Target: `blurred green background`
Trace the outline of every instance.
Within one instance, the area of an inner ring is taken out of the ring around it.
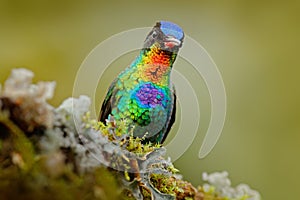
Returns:
[[[36,75],[34,80],[53,80],[57,82],[56,94],[51,103],[56,106],[72,94],[72,88],[76,73],[83,60],[92,49],[102,41],[114,34],[133,28],[151,26],[158,20],[162,19],[172,21],[179,24],[187,34],[199,42],[209,53],[219,68],[224,80],[228,101],[228,108],[226,121],[222,136],[211,153],[203,160],[198,160],[198,153],[203,135],[198,136],[189,149],[175,164],[187,180],[197,184],[201,184],[201,173],[227,170],[229,173],[234,185],[244,181],[261,193],[264,199],[281,200],[299,199],[300,159],[297,155],[300,151],[300,93],[299,86],[300,64],[299,58],[300,34],[300,1],[201,1],[112,1],[81,1],[77,4],[73,1],[0,1],[0,78],[1,84],[7,77],[11,69],[17,67],[25,67],[34,71]],[[114,75],[108,76],[107,83],[112,80]],[[104,84],[102,94],[108,86]],[[131,63],[127,60],[121,63]],[[176,68],[183,67],[176,64]]]

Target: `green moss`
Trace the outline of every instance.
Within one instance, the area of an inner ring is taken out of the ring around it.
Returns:
[[[33,146],[27,137],[26,137],[24,132],[9,119],[9,115],[6,112],[0,111],[0,124],[1,124],[6,127],[7,130],[9,130],[10,136],[9,134],[10,142],[11,160],[13,164],[17,165],[19,168],[25,172],[29,170],[32,166],[34,162],[35,158],[34,154],[35,155]],[[1,143],[2,145],[2,140]]]
[[[215,190],[215,188],[214,187],[210,187],[209,191],[206,191],[203,189],[204,188],[199,186],[198,189],[199,192],[204,194],[203,199],[204,200],[231,200],[228,198],[224,197],[220,197]]]
[[[83,121],[86,125],[85,128],[92,128],[96,130],[102,132],[100,133],[106,136],[107,136],[110,141],[115,141],[119,142],[120,146],[125,146],[126,149],[131,152],[136,154],[138,156],[142,156],[155,150],[156,149],[161,147],[161,145],[159,144],[154,144],[150,143],[144,144],[143,143],[144,138],[137,138],[132,136],[132,132],[130,133],[127,132],[127,128],[128,126],[126,120],[120,121],[115,122],[115,121],[111,122],[106,125],[102,122],[91,119],[90,114],[88,111],[83,117]],[[114,131],[115,136],[120,137],[124,135],[129,137],[125,137],[121,140],[120,140],[110,133],[109,129],[113,129]]]
[[[156,149],[161,147],[161,145],[160,144],[156,144],[148,143],[144,144],[142,143],[143,139],[144,138],[136,138],[131,135],[127,140],[126,150],[127,149],[129,151],[134,153],[139,156],[142,156],[148,153],[152,152]]]
[[[122,192],[121,199],[124,200],[136,200],[136,199],[133,195],[131,191],[127,189],[124,189]]]
[[[173,195],[177,197],[177,199],[194,199],[194,196],[195,198],[197,192],[195,188],[189,183],[185,181],[176,178],[172,176],[169,176],[161,174],[151,174],[150,179],[153,186],[162,193],[167,194]]]

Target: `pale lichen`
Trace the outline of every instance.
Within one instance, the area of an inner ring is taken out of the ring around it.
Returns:
[[[260,194],[256,191],[252,189],[246,184],[240,184],[235,187],[231,187],[231,182],[227,175],[229,175],[227,171],[222,171],[224,172],[216,172],[209,174],[204,172],[202,176],[203,180],[207,182],[203,186],[204,191],[208,193],[214,193],[220,196],[226,198],[224,197],[234,200],[260,200]]]
[[[43,127],[50,128],[53,123],[53,108],[47,102],[48,99],[52,98],[54,91],[55,86],[55,82],[40,82],[36,84],[32,84],[33,73],[26,69],[14,69],[8,79],[6,80],[1,93],[2,105],[0,105],[0,109],[4,109],[9,110],[12,120],[28,132],[32,132],[35,128],[39,127]]]

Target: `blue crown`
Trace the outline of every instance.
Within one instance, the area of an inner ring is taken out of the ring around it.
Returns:
[[[182,29],[177,25],[171,22],[165,21],[160,21],[161,26],[160,27],[161,31],[166,35],[171,35],[175,37],[176,39],[181,40],[183,38],[184,34]]]

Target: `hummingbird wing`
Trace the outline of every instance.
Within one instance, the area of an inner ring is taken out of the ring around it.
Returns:
[[[162,129],[163,135],[162,139],[160,143],[163,143],[167,136],[170,131],[171,128],[175,121],[176,113],[176,97],[177,99],[176,94],[175,88],[173,85],[173,95],[170,111],[168,115],[168,120],[164,129],[163,131]]]
[[[111,84],[109,88],[108,89],[107,93],[102,105],[99,116],[99,121],[105,123],[107,118],[108,118],[109,114],[111,114],[112,108],[112,102],[113,94],[116,88],[116,83],[118,79],[116,78]]]

